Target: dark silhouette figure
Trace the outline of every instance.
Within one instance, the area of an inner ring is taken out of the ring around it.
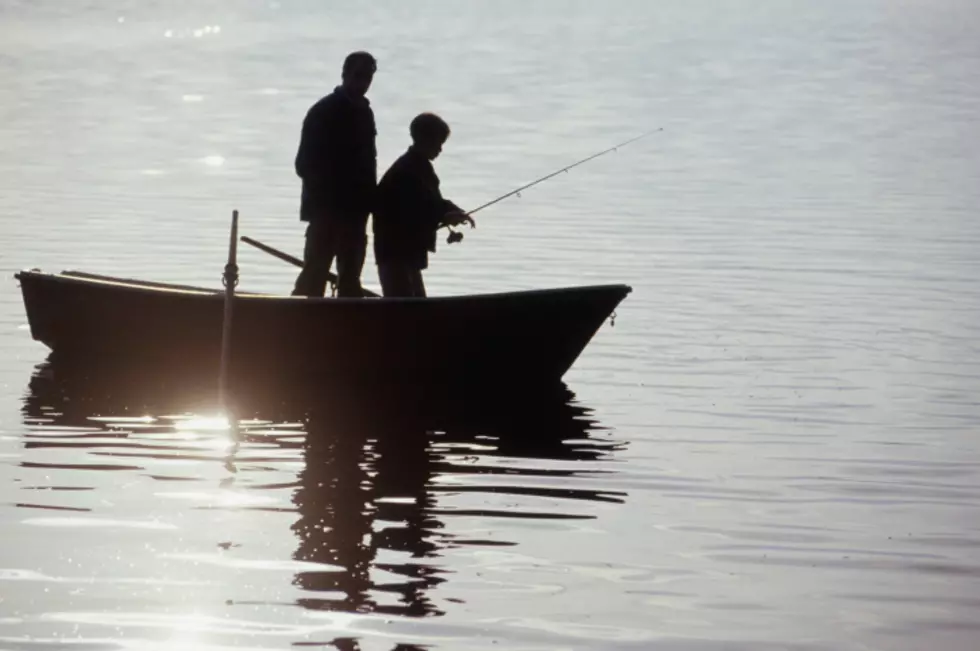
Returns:
[[[398,417],[388,417],[358,404],[333,402],[326,408],[314,407],[308,414],[303,467],[293,499],[299,517],[292,527],[299,541],[294,559],[323,564],[335,569],[298,572],[293,582],[309,594],[297,602],[308,609],[380,613],[404,616],[428,616],[444,614],[427,595],[432,588],[444,581],[439,570],[424,562],[378,563],[378,550],[388,549],[418,560],[435,555],[441,546],[437,540],[442,525],[431,513],[435,500],[429,489],[441,455],[432,452],[422,423],[413,414],[400,411]],[[395,578],[383,583],[372,577],[373,568]]]
[[[428,267],[428,253],[436,251],[436,231],[444,225],[455,226],[463,223],[476,224],[456,204],[442,197],[439,180],[431,163],[440,153],[451,132],[448,124],[437,115],[424,112],[413,119],[410,126],[412,145],[387,170],[378,186],[373,225],[375,241],[374,250],[384,297],[425,297],[426,293],[421,272]]]
[[[376,70],[376,61],[370,53],[360,51],[349,54],[343,65],[342,83],[310,108],[304,120],[295,165],[296,174],[302,179],[300,219],[308,223],[304,253],[304,266],[295,283],[293,295],[308,296],[324,296],[333,259],[337,259],[337,292],[341,297],[361,297],[363,293],[360,282],[367,246],[366,228],[377,180],[376,129],[374,115],[366,95]]]

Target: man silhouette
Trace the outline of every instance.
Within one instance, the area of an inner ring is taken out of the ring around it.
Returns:
[[[375,57],[366,52],[358,51],[348,55],[343,64],[342,83],[310,108],[304,120],[294,169],[302,181],[300,219],[308,224],[305,235],[304,266],[296,280],[292,295],[297,296],[324,296],[332,261],[337,258],[337,292],[340,297],[363,297],[360,277],[365,259],[367,242],[366,225],[372,206],[377,179],[376,127],[373,113],[366,95],[377,68]]]

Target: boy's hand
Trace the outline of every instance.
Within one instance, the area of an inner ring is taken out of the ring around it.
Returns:
[[[461,211],[457,210],[451,210],[444,215],[444,222],[452,226],[458,226],[461,224],[465,223],[469,224],[471,228],[475,228],[475,222],[472,217]]]

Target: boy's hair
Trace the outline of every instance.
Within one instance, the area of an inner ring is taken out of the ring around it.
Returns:
[[[444,142],[450,136],[450,127],[443,119],[434,113],[425,112],[416,116],[412,121],[410,125],[410,134],[413,141],[417,143],[422,141],[429,142],[435,141]]]

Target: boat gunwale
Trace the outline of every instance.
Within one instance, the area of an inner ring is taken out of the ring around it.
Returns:
[[[311,297],[252,292],[235,292],[235,297],[253,300],[287,300],[304,303],[309,302],[331,302],[369,304],[381,301],[385,303],[448,302],[470,301],[480,299],[527,298],[537,296],[585,292],[613,291],[622,292],[624,296],[632,292],[632,287],[625,284],[598,284],[537,289],[518,290],[447,296],[370,298],[332,297]],[[69,284],[114,286],[133,291],[224,299],[224,289],[200,287],[173,283],[165,283],[94,274],[72,270],[57,272],[48,272],[37,269],[25,269],[13,274],[18,281],[23,276],[32,276]]]

